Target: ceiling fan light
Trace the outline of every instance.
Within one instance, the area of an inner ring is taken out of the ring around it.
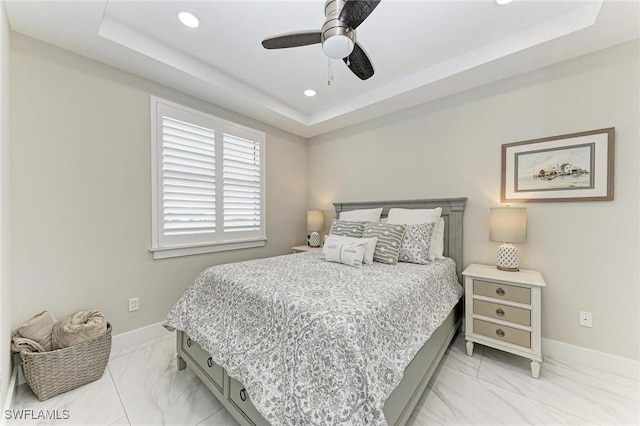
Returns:
[[[326,55],[331,58],[336,59],[341,59],[346,57],[350,55],[354,48],[354,43],[352,39],[346,35],[336,35],[326,39],[325,40],[322,45],[323,50]]]

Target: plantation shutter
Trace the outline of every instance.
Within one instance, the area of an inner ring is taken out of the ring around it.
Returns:
[[[163,236],[168,237],[193,236],[216,233],[216,199],[215,132],[210,129],[163,116],[162,121],[162,202]]]
[[[233,135],[228,133],[223,133],[223,228],[225,233],[253,233],[261,231],[262,225],[261,220],[262,199],[261,146],[260,142]]]
[[[157,98],[151,97],[152,115],[152,248],[155,259],[265,246],[266,238],[264,199],[264,151],[265,133]]]

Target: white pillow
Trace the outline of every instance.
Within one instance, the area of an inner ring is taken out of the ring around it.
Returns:
[[[340,213],[339,219],[345,221],[375,222],[378,222],[380,218],[382,212],[382,208],[376,208],[372,209],[361,209],[357,210],[345,211]]]
[[[389,210],[388,219],[387,223],[392,224],[404,224],[406,225],[426,223],[430,221],[435,221],[437,222],[440,217],[443,209],[439,207],[432,209],[413,209],[393,208]]]
[[[326,261],[340,263],[351,266],[357,267],[361,267],[367,243],[365,242],[344,242],[339,240],[337,236],[330,235],[326,240],[321,254],[321,258]]]
[[[373,258],[378,239],[377,237],[369,238],[357,238],[353,237],[341,236],[331,234],[330,236],[344,243],[354,243],[358,244],[362,243],[366,243],[365,249],[365,253],[362,261],[366,264],[373,264]],[[328,237],[325,237],[325,245],[326,243]]]

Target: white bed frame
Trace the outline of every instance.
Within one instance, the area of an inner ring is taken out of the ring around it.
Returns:
[[[458,303],[441,326],[436,330],[407,367],[402,381],[385,402],[383,410],[389,425],[401,426],[406,423],[460,325],[462,317],[462,303]],[[194,342],[183,332],[178,330],[177,337],[178,369],[183,370],[187,365],[198,376],[236,420],[242,425],[251,425],[268,426],[269,424],[252,405],[243,385],[228,375],[223,368],[212,363],[207,353]],[[456,263],[456,270],[459,282],[462,282],[461,274],[463,267],[463,215],[466,198],[451,198],[447,199],[371,202],[333,203],[337,215],[343,211],[383,207],[382,217],[386,217],[390,208],[428,209],[441,207],[445,223],[444,255],[453,259]]]

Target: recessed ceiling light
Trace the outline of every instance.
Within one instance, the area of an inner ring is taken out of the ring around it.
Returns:
[[[495,0],[496,4],[499,5],[505,5],[510,3],[514,0]]]
[[[199,25],[199,21],[197,17],[192,14],[188,12],[183,12],[178,13],[178,19],[179,19],[181,23],[190,28],[197,28]]]
[[[309,96],[307,97],[312,97],[316,95],[316,91],[311,89],[308,89],[304,91],[304,95]]]

